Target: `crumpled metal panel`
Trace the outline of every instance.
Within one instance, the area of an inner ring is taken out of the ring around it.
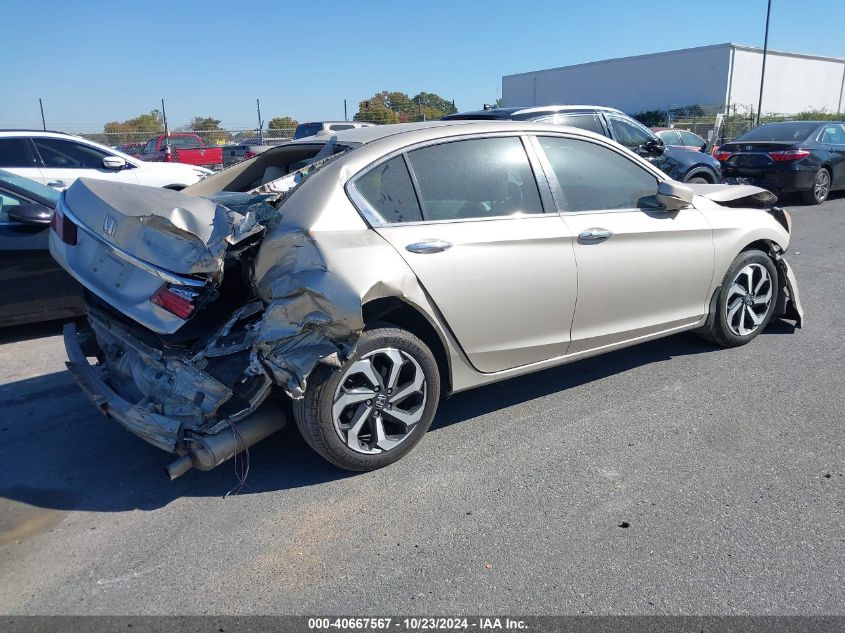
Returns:
[[[212,200],[191,196],[172,190],[92,179],[80,178],[64,194],[64,204],[86,227],[120,249],[138,258],[173,272],[182,274],[215,273],[221,269],[227,246],[263,229],[256,221],[255,215],[247,216],[232,210]]]
[[[360,295],[342,279],[329,271],[317,245],[307,231],[297,226],[280,224],[273,232],[271,240],[262,245],[264,260],[270,259],[275,263],[266,270],[256,270],[258,294],[266,306],[257,337],[257,358],[292,398],[301,398],[304,391],[306,377],[318,362],[334,362],[350,353],[364,325]]]
[[[684,183],[696,194],[720,204],[726,204],[730,206],[763,207],[771,205],[777,202],[777,196],[765,189],[750,185],[715,184],[699,183]]]
[[[111,326],[89,312],[89,320],[98,342],[106,357],[109,381],[114,389],[130,402],[143,398],[144,408],[191,427],[202,427],[208,418],[221,406],[232,397],[231,389],[200,370],[185,359],[165,357],[160,350],[149,348],[124,332]]]

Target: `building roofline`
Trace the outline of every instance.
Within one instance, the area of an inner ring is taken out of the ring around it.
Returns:
[[[528,76],[552,71],[565,70],[615,62],[635,60],[665,56],[691,52],[719,49],[731,49],[762,53],[762,48],[732,43],[723,43],[704,46],[694,47],[630,56],[612,58],[570,65],[503,75],[503,79],[511,77]],[[833,61],[845,64],[845,58],[799,53],[768,49],[767,54],[827,61]]]

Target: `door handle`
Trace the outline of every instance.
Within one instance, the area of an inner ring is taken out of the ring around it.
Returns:
[[[55,180],[57,181],[48,182],[47,185],[53,188],[68,187],[67,183],[62,180]]]
[[[597,242],[609,239],[613,235],[612,231],[601,228],[590,228],[578,234],[578,241]]]
[[[435,239],[426,240],[406,245],[405,249],[410,252],[420,254],[429,254],[442,252],[452,247],[451,243],[447,241]]]

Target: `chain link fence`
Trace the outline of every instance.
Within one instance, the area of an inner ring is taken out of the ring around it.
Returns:
[[[260,132],[256,129],[240,129],[199,130],[170,130],[170,137],[172,144],[177,147],[191,148],[212,147],[229,147],[243,145],[273,145],[292,140],[296,128],[274,128]],[[161,131],[111,133],[82,131],[74,134],[140,158],[145,154],[150,155],[156,146],[156,141],[165,133]]]

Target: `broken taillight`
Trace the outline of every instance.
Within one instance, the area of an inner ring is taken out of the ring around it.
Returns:
[[[65,244],[72,245],[77,245],[77,225],[62,213],[61,204],[57,205],[50,224],[51,228]]]
[[[188,319],[196,308],[195,300],[200,296],[200,292],[184,286],[178,286],[167,283],[159,288],[150,298],[150,301],[182,319]]]
[[[795,161],[803,159],[810,155],[810,151],[803,149],[793,149],[791,150],[787,150],[771,152],[768,153],[772,160],[778,162]]]

